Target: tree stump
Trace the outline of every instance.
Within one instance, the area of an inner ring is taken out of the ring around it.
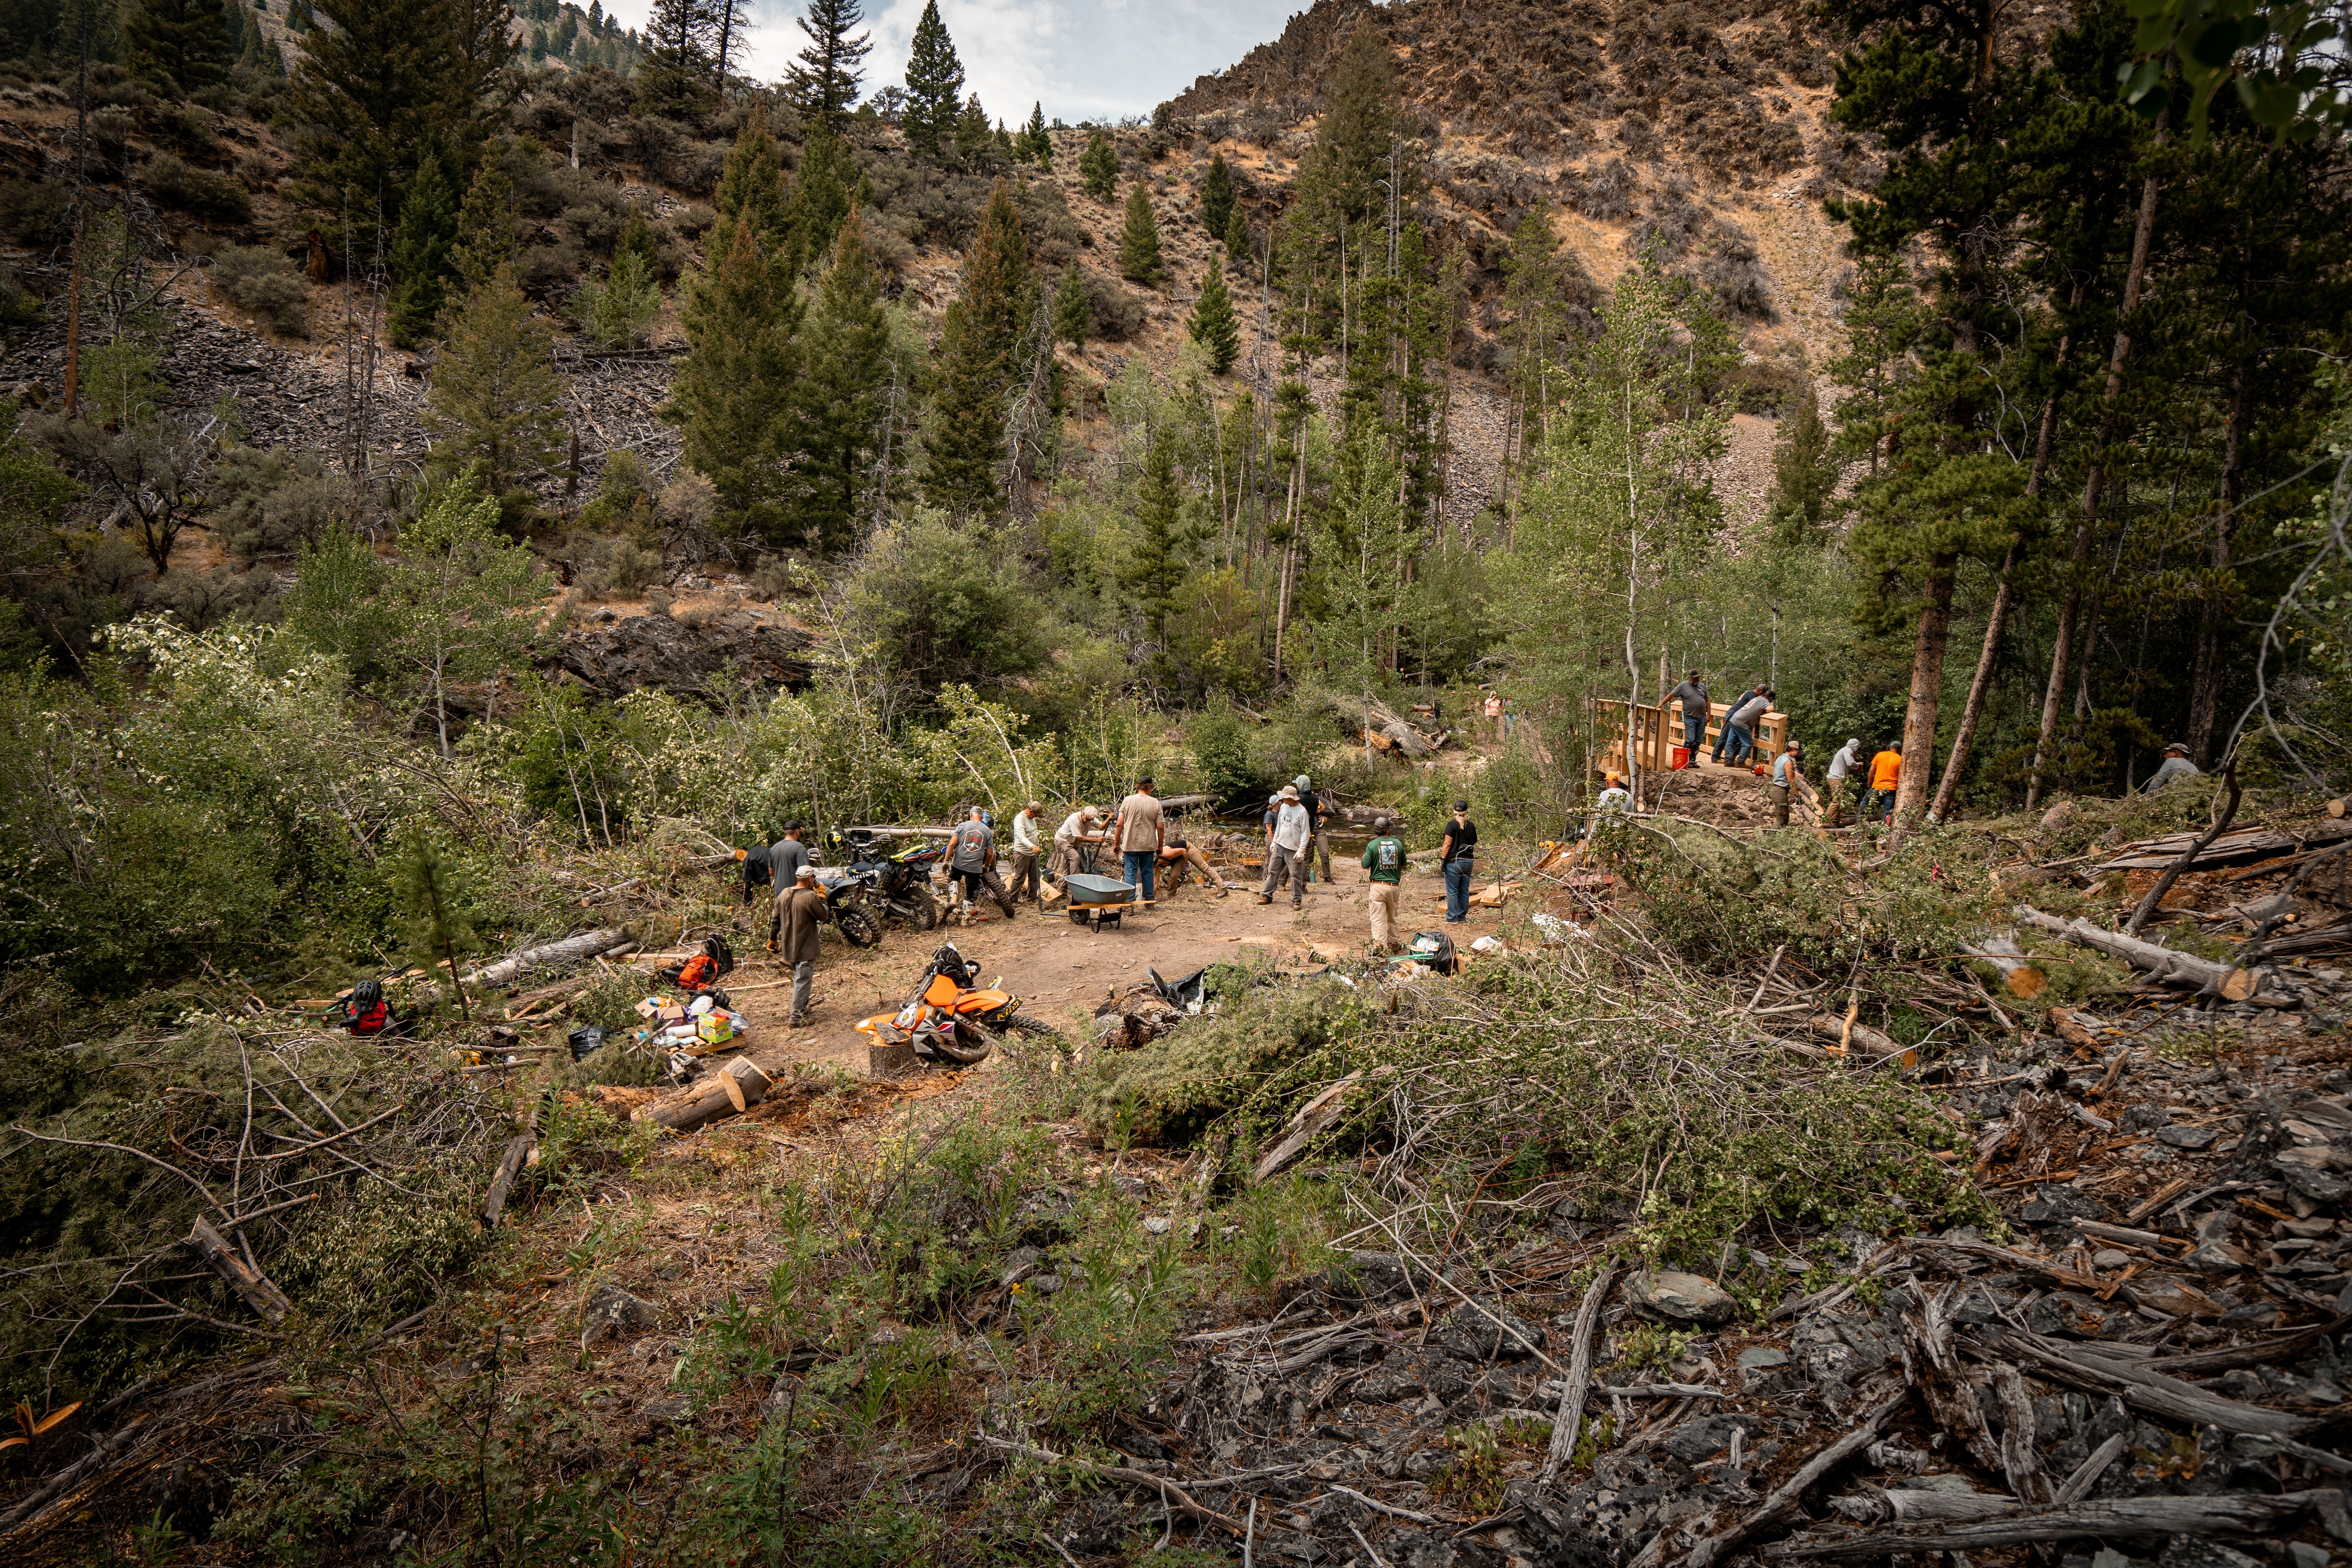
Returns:
[[[633,1118],[681,1132],[692,1131],[706,1123],[740,1113],[764,1099],[771,1086],[770,1078],[745,1057],[738,1056],[716,1072],[681,1091],[638,1107]]]

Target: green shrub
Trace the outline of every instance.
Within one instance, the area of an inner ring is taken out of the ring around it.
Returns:
[[[202,216],[239,224],[249,222],[252,215],[251,196],[242,184],[229,175],[192,166],[175,155],[168,153],[156,154],[142,170],[141,182],[148,195],[156,201]]]
[[[257,317],[271,331],[282,336],[307,337],[307,284],[301,273],[287,257],[267,247],[229,246],[217,250],[205,278],[216,294]]]
[[[1080,1115],[1092,1131],[1121,1145],[1171,1147],[1186,1143],[1262,1093],[1286,1065],[1328,1044],[1358,1016],[1354,993],[1334,984],[1321,983],[1255,994],[1217,1018],[1194,1021],[1129,1054],[1096,1058],[1097,1078],[1086,1095]]]
[[[468,1268],[482,1248],[485,1234],[473,1211],[485,1174],[470,1161],[452,1159],[420,1171],[403,1171],[399,1188],[380,1181],[360,1180],[331,1204],[319,1205],[280,1256],[277,1277],[309,1319],[358,1331],[384,1326],[434,1301]]]
[[[45,180],[10,177],[0,181],[0,231],[26,247],[40,248],[61,242],[67,236],[68,195],[63,186]]]

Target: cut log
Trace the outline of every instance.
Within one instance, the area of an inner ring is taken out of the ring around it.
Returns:
[[[197,1254],[259,1316],[273,1325],[281,1323],[291,1305],[287,1297],[272,1281],[247,1264],[212,1225],[199,1216],[184,1244]]]
[[[2294,1493],[2212,1497],[2142,1497],[2031,1510],[1957,1526],[1936,1533],[1863,1535],[1834,1542],[1795,1542],[1765,1551],[1767,1557],[1875,1556],[1939,1551],[1958,1552],[2045,1542],[2090,1539],[2222,1536],[2273,1539],[2314,1514],[2341,1513],[2344,1494],[2330,1488]]]
[[[510,1141],[497,1166],[479,1213],[484,1227],[496,1227],[513,1184],[535,1149],[535,1137],[525,1132]]]
[[[1874,1058],[1898,1058],[1906,1054],[1907,1048],[1882,1031],[1841,1016],[1816,1015],[1809,1019],[1808,1026],[1814,1033],[1865,1050]]]
[[[1316,1136],[1338,1120],[1343,1110],[1347,1091],[1361,1079],[1360,1072],[1349,1075],[1311,1100],[1293,1116],[1283,1137],[1261,1157],[1254,1170],[1253,1181],[1264,1182],[1295,1160]]]
[[[1828,1504],[1834,1512],[1863,1524],[1980,1520],[2008,1513],[2021,1506],[2017,1498],[1999,1493],[1960,1493],[1922,1490],[1892,1489],[1878,1493],[1832,1499]]]
[[[2352,810],[2352,804],[2347,804],[2347,798],[2340,797],[2328,802],[2326,807],[2326,814],[2330,818],[2342,819],[2347,815],[2347,810]]]
[[[2021,904],[2013,912],[2018,920],[2051,931],[2073,942],[2120,958],[2165,984],[2186,985],[2220,994],[2233,967],[2104,929],[2083,920],[2065,920]]]
[[[2048,1011],[2047,1016],[2054,1031],[2064,1043],[2081,1049],[2097,1052],[2099,1043],[2090,1030],[2077,1021],[2071,1010],[2062,1006],[2053,1006]]]
[[[737,1114],[763,1100],[772,1083],[767,1075],[745,1058],[738,1056],[717,1071],[682,1091],[638,1107],[632,1118],[684,1133],[713,1121]]]
[[[518,952],[462,976],[462,983],[470,985],[505,985],[534,969],[580,962],[606,953],[631,940],[626,928],[606,928],[571,937],[560,942]]]

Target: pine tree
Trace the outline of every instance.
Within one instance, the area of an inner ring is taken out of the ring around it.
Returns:
[[[676,118],[695,118],[710,106],[719,19],[710,0],[655,0],[647,26],[645,55],[635,77],[637,102],[645,110]]]
[[[1022,134],[1021,144],[1021,156],[1043,168],[1051,170],[1053,149],[1041,102],[1033,102],[1033,113]]]
[[[840,226],[830,265],[818,281],[801,341],[801,369],[793,385],[789,419],[797,531],[816,552],[835,552],[852,543],[882,418],[881,397],[888,372],[889,326],[881,303],[881,278],[864,245],[862,223],[854,210]]]
[[[1203,182],[1201,194],[1202,214],[1207,233],[1221,237],[1227,230],[1234,205],[1234,187],[1230,169],[1220,152],[1213,155],[1212,163]]]
[[[790,237],[784,259],[790,275],[796,278],[812,264],[820,263],[831,251],[840,226],[855,205],[851,186],[858,173],[847,142],[820,129],[810,134],[786,209],[786,224]]]
[[[949,33],[940,16],[936,0],[928,0],[913,34],[906,77],[907,102],[901,123],[909,148],[919,156],[939,161],[951,146],[961,109],[964,72]]]
[[[851,36],[863,20],[859,0],[810,0],[797,23],[809,40],[787,71],[787,91],[811,122],[836,132],[846,123],[849,110],[856,104],[863,80],[859,64],[872,49],[871,37],[862,31]]]
[[[316,0],[316,8],[330,26],[303,30],[303,58],[289,89],[283,113],[300,131],[299,169],[313,200],[331,208],[348,203],[355,221],[375,222],[377,204],[412,183],[417,161],[428,146],[476,143],[489,84],[512,56],[507,31],[514,16],[507,0]],[[313,0],[297,0],[306,22]],[[298,22],[289,5],[289,26]]]
[[[625,256],[635,255],[650,267],[657,261],[658,247],[654,231],[639,205],[633,201],[615,245],[615,261]]]
[[[1129,187],[1119,251],[1120,268],[1123,277],[1148,286],[1158,286],[1164,270],[1160,237],[1147,187],[1139,179]]]
[[[1805,379],[1796,409],[1783,419],[1774,447],[1775,481],[1767,519],[1775,544],[1787,549],[1819,549],[1829,542],[1825,536],[1831,503],[1840,479],[1841,467],[1831,453],[1831,440],[1811,378]]]
[[[1092,132],[1087,148],[1081,156],[1079,164],[1085,190],[1096,199],[1108,202],[1114,196],[1118,172],[1118,159],[1109,138],[1098,130]]]
[[[476,472],[490,493],[499,496],[552,468],[560,453],[562,384],[551,368],[552,327],[536,317],[507,268],[501,268],[484,286],[475,290],[453,322],[434,373],[425,423],[436,437],[435,465],[445,475]]]
[[[1246,215],[1237,202],[1234,206],[1222,236],[1228,260],[1239,266],[1252,263],[1255,256]]]
[[[763,107],[755,100],[725,162],[716,200],[719,218],[705,244],[706,267],[731,252],[735,226],[748,224],[765,255],[779,258],[788,245],[791,224],[788,200],[776,144],[769,131]]]
[[[977,165],[983,155],[996,145],[995,132],[976,92],[969,97],[954,123],[953,150],[958,160],[969,167]]]
[[[1055,300],[1055,331],[1056,339],[1067,342],[1075,350],[1083,350],[1092,329],[1091,302],[1076,264],[1074,260],[1066,269],[1057,289]]]
[[[727,250],[707,251],[702,276],[690,293],[684,321],[689,350],[663,416],[684,428],[686,463],[710,479],[729,511],[740,522],[771,540],[788,536],[785,482],[778,447],[796,367],[795,339],[799,307],[779,260],[768,252],[754,221],[726,224]]]
[[[1200,294],[1189,323],[1190,337],[1206,352],[1217,376],[1227,374],[1237,358],[1240,345],[1238,324],[1221,261],[1213,258],[1202,281]]]
[[[389,336],[395,346],[410,349],[431,334],[446,300],[447,286],[457,271],[450,255],[458,233],[457,202],[438,157],[428,151],[420,162],[417,174],[403,204],[390,258],[394,281],[389,299],[387,319]]]
[[[751,26],[750,0],[709,0],[711,21],[714,89],[723,100],[730,73],[739,64]]]
[[[1145,616],[1154,643],[1165,647],[1167,617],[1190,571],[1185,559],[1190,542],[1182,522],[1183,492],[1175,470],[1174,435],[1170,423],[1164,420],[1151,437],[1135,500],[1136,540],[1119,575],[1120,585]]]
[[[516,251],[510,184],[495,157],[483,158],[469,186],[459,213],[456,243],[451,253],[452,267],[468,290],[480,289],[513,259]]]
[[[1003,503],[999,474],[1004,460],[1004,396],[1013,376],[1019,339],[1037,304],[1037,292],[1016,207],[1007,182],[998,179],[965,261],[962,291],[947,310],[935,365],[929,428],[925,440],[925,492],[933,504],[961,514],[992,511]]]
[[[230,30],[233,24],[221,0],[139,0],[122,24],[122,42],[133,72],[180,95],[223,81],[235,57]]]

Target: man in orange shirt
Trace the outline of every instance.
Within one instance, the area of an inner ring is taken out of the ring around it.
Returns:
[[[1868,786],[1862,807],[1864,820],[1886,820],[1891,816],[1899,782],[1902,759],[1901,742],[1894,742],[1873,757],[1868,770]]]

